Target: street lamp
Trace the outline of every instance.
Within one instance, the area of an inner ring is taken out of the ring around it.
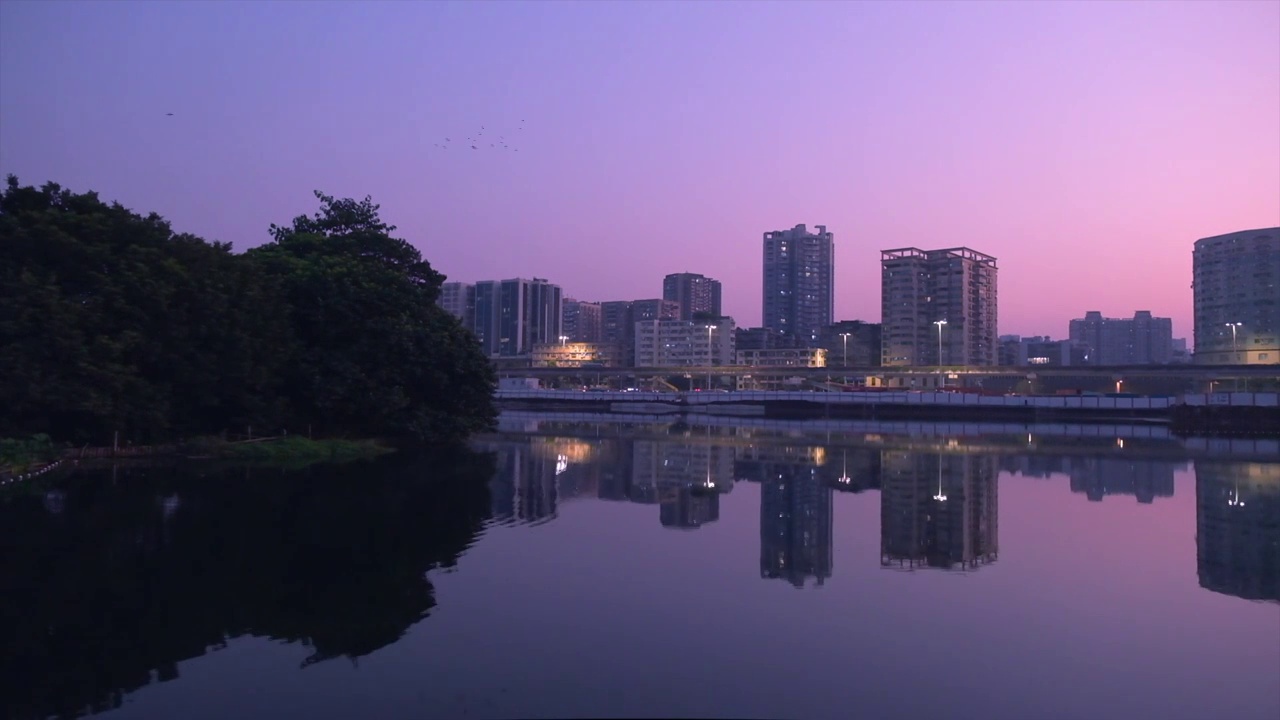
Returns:
[[[569,336],[565,335],[560,335],[559,338],[562,347],[564,346],[569,338]]]
[[[707,325],[706,327],[708,334],[708,359],[707,382],[707,388],[709,392],[711,389],[711,376],[712,378],[711,367],[713,366],[712,349],[712,332],[716,329],[714,325]]]
[[[938,327],[938,364],[939,366],[943,365],[943,350],[942,339],[943,327],[949,322],[944,319],[933,322]]]
[[[847,356],[847,344],[848,338],[852,333],[844,332],[846,333],[839,333],[843,340],[843,366],[847,368],[848,367]]]
[[[1226,323],[1226,325],[1231,328],[1233,344],[1233,361],[1237,360],[1238,349],[1237,342],[1237,328],[1243,325],[1243,323],[1237,322]]]

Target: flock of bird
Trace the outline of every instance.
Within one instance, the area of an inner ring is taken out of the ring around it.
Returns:
[[[454,146],[452,138],[446,137],[442,143],[433,143],[434,147],[446,150],[452,147],[467,148],[477,151],[483,148],[485,142],[479,139],[484,136],[485,126],[480,126],[474,137],[468,137],[466,145],[461,142]],[[493,149],[510,150],[518,153],[518,148],[512,146],[504,137],[499,135],[496,142],[488,142],[488,148]],[[523,130],[523,118],[516,130],[518,132]],[[166,116],[170,117],[175,114],[169,111]]]
[[[456,142],[450,137],[445,137],[442,142],[432,144],[436,148],[447,150],[451,148],[468,149],[475,151],[485,149],[486,144],[488,149],[518,152],[520,150],[511,144],[515,141],[515,137],[510,141],[506,140],[505,136],[499,135],[494,141],[492,131],[488,141],[482,139],[485,135],[486,126],[481,126],[472,137],[467,137],[465,142],[460,140]],[[516,129],[516,133],[522,131],[525,120],[521,119],[520,124]]]

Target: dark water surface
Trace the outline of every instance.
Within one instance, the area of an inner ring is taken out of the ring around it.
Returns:
[[[82,469],[49,485],[0,495],[0,710],[7,719],[103,713],[108,718],[427,718],[662,717],[1086,719],[1119,718],[1274,720],[1280,716],[1280,453],[1275,442],[1185,442],[1145,429],[860,426],[836,431],[771,424],[569,423],[507,417],[502,434],[476,441],[475,451],[298,470],[159,466]]]

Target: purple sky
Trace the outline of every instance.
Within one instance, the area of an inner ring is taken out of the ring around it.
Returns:
[[[1001,333],[1066,335],[1068,320],[1092,309],[1120,317],[1142,308],[1174,319],[1175,336],[1191,335],[1191,248],[1197,237],[1280,224],[1280,2],[845,2],[841,3],[45,2],[6,0],[0,4],[0,170],[31,184],[51,180],[168,217],[176,228],[247,248],[267,241],[267,226],[314,209],[313,188],[344,197],[370,195],[437,268],[458,281],[538,275],[559,282],[568,296],[596,300],[658,297],[666,272],[698,271],[724,281],[725,310],[745,326],[759,323],[761,233],[802,223],[827,225],[837,236],[836,317],[879,320],[879,249],[966,245],[999,257]],[[458,146],[484,125],[484,142],[502,136],[519,151]]]

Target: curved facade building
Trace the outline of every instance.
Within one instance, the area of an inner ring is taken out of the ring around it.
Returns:
[[[1197,240],[1193,250],[1195,362],[1201,364],[1280,364],[1280,227],[1243,231]]]

